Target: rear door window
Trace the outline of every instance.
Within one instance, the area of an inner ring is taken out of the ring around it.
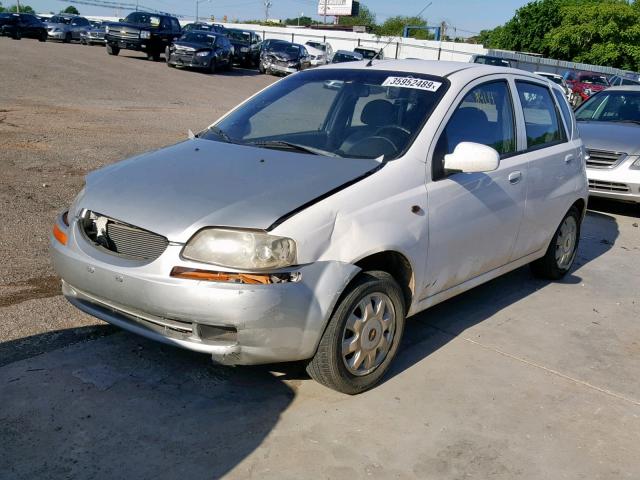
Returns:
[[[561,143],[567,140],[566,133],[560,121],[559,114],[548,87],[533,83],[522,81],[516,81],[516,85],[520,102],[524,113],[527,141],[527,149],[536,149],[543,148]]]
[[[564,119],[567,130],[567,136],[570,137],[573,130],[573,115],[564,95],[559,91],[553,88],[553,92],[560,107],[562,115]]]

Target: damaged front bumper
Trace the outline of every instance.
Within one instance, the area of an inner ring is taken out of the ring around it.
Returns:
[[[199,268],[203,266],[180,259],[181,245],[170,245],[158,259],[144,265],[105,253],[94,247],[81,233],[75,221],[68,228],[61,220],[56,224],[66,234],[66,246],[52,236],[52,255],[56,271],[62,278],[64,295],[77,308],[100,319],[142,336],[168,344],[208,354],[218,363],[241,365],[303,360],[312,357],[336,302],[349,281],[359,272],[359,267],[339,262],[321,262],[295,267],[297,281],[262,285],[201,281],[170,277],[173,267]]]

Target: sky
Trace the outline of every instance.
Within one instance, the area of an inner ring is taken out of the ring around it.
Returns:
[[[456,29],[457,33],[462,36],[469,36],[483,29],[492,28],[503,23],[512,17],[516,9],[525,4],[528,0],[433,0],[433,4],[424,11],[423,16],[432,24],[437,24],[443,20]],[[225,14],[230,21],[236,18],[241,20],[265,18],[264,0],[200,0],[199,11],[201,17],[214,15],[220,21]],[[387,18],[396,15],[416,15],[428,4],[430,0],[364,0],[361,2],[375,12],[379,23]],[[270,18],[293,18],[303,13],[316,18],[317,0],[271,0],[272,4],[270,11]],[[167,11],[188,17],[195,17],[195,0],[138,0],[140,4],[158,10]],[[20,0],[25,4],[31,5],[35,10],[41,13],[52,11],[57,12],[66,7],[70,3],[59,0]],[[82,15],[126,16],[126,9],[117,14],[115,9],[110,9],[81,5],[75,5]],[[13,4],[15,0],[2,0],[2,4],[6,6]],[[114,0],[123,3],[135,3],[137,0]]]

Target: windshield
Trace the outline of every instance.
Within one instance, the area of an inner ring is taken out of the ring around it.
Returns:
[[[358,48],[354,49],[354,51],[362,55],[364,59],[370,59],[375,57],[378,53],[378,51],[367,49]]]
[[[158,27],[160,24],[160,20],[161,20],[159,16],[146,13],[142,12],[134,12],[125,17],[125,22],[128,23],[143,25],[147,25],[153,27]]]
[[[250,42],[251,36],[252,35],[248,32],[241,31],[235,30],[228,30],[228,35],[230,39],[243,42]]]
[[[582,83],[592,84],[597,85],[608,86],[608,83],[604,77],[596,75],[580,75],[578,81]]]
[[[321,155],[338,157],[394,159],[403,154],[410,146],[448,87],[448,80],[424,74],[339,69],[305,71],[282,80],[258,95],[203,133],[202,138],[267,148],[297,149]]]
[[[338,63],[356,61],[360,60],[361,59],[352,55],[341,53],[336,53],[333,58],[333,63]]]
[[[307,42],[306,44],[312,47],[322,51],[326,51],[326,47],[324,44],[315,42]]]
[[[278,53],[285,53],[296,56],[300,53],[300,48],[296,45],[285,43],[276,43],[271,45],[270,51]]]
[[[70,24],[72,20],[72,18],[57,16],[53,16],[49,21],[49,23],[66,24]]]
[[[576,119],[579,121],[598,121],[621,122],[640,122],[640,91],[614,91],[606,90],[595,95],[585,102],[576,112]]]
[[[211,44],[215,42],[216,36],[212,34],[200,33],[191,32],[184,34],[180,39],[187,42],[198,43]]]

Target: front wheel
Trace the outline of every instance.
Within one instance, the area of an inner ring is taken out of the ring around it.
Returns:
[[[560,225],[554,235],[544,257],[531,263],[531,269],[534,275],[538,277],[553,280],[558,280],[567,274],[573,265],[576,256],[579,243],[581,214],[576,207],[572,207],[563,219]]]
[[[151,53],[147,53],[147,59],[150,60],[157,62],[161,60],[161,54],[158,52],[149,52]]]
[[[14,33],[12,38],[15,40],[21,40],[22,36],[20,31],[16,29]]]
[[[48,35],[46,31],[42,33],[41,34],[38,39],[41,42],[46,42],[48,38]]]
[[[72,35],[71,33],[67,33],[64,38],[63,43],[70,43],[72,40]]]
[[[110,55],[116,56],[119,54],[120,50],[120,48],[116,46],[112,46],[111,44],[107,44],[106,47],[107,53]]]
[[[307,372],[313,379],[330,388],[346,394],[358,394],[375,386],[386,372],[399,347],[405,324],[405,306],[401,288],[390,274],[380,271],[370,271],[360,275],[343,295],[337,306],[321,339],[316,353],[307,366]]]
[[[210,62],[209,68],[208,70],[210,74],[215,74],[217,70],[217,64],[216,60],[212,58]]]

